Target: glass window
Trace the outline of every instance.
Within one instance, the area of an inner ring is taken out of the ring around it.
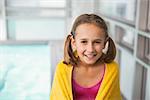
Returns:
[[[6,30],[5,23],[5,16],[3,14],[3,10],[4,10],[1,3],[3,2],[0,0],[0,40],[5,40],[6,38],[6,32],[5,28]]]
[[[72,11],[72,14],[73,18],[74,18],[81,14],[86,13],[93,13],[94,11],[94,1],[96,0],[71,0],[72,4],[71,2],[72,6],[71,4],[72,9],[71,7]],[[68,0],[68,1],[69,1],[70,0]]]
[[[66,6],[66,0],[6,0],[7,4],[7,6],[14,7],[54,7],[61,8]]]
[[[2,19],[2,4],[1,0],[0,1],[0,29],[1,31]],[[0,33],[1,33],[1,32],[0,31]]]
[[[8,16],[24,16],[29,15],[26,17],[30,17],[33,16],[33,17],[37,16],[41,17],[42,15],[42,17],[46,16],[50,17],[48,16],[63,16],[64,18],[65,14],[66,0],[7,0],[6,5],[7,3],[6,9],[7,13],[5,14]]]
[[[106,20],[105,21],[108,28],[108,33],[111,38],[112,36],[112,38],[115,42],[115,34],[117,34],[113,31],[115,31],[114,24],[113,22]]]
[[[59,8],[67,6],[66,5],[66,0],[38,0],[39,2],[39,6],[42,7],[59,7]]]
[[[2,16],[2,9],[0,5],[0,19]]]
[[[118,26],[117,25],[115,30],[116,32],[116,39],[117,43],[118,43],[123,46],[128,47],[126,48],[130,50],[133,51],[134,43],[135,33],[129,30],[126,30],[125,28]]]
[[[134,65],[135,59],[134,61],[133,57],[130,52],[126,52],[125,50],[121,50],[120,67],[120,83],[121,91],[126,99],[127,100],[133,100],[131,99],[132,97],[133,86],[135,84],[132,82],[134,82],[133,78],[134,80],[134,73],[133,73],[135,69]]]
[[[128,23],[134,24],[135,22],[135,15],[136,9],[135,11],[136,5],[136,0],[110,0],[112,1],[108,0],[99,0],[99,11],[100,13],[113,18],[123,20],[123,19],[127,21],[128,21]]]
[[[137,56],[143,61],[148,64],[150,64],[150,38],[139,35],[138,37],[138,41],[137,52]]]
[[[111,23],[109,21],[105,21],[108,28],[108,35],[109,33],[110,37],[113,37],[113,33],[112,35],[113,32],[111,32]]]
[[[0,44],[0,62],[1,60],[0,67],[0,99],[3,100],[11,100],[12,98],[15,100],[49,100],[50,86],[51,80],[50,73],[51,69],[49,68],[51,67],[50,60],[51,62],[50,55],[50,48],[48,44],[46,43],[31,43],[33,44],[25,43],[21,43],[19,40],[18,43],[6,43]]]
[[[52,79],[53,81],[54,74],[56,67],[60,60],[61,61],[63,58],[63,52],[64,46],[63,48],[64,44],[64,40],[52,40],[50,41],[51,45],[51,54],[50,52],[51,57],[51,61],[52,71],[53,71],[52,74]]]
[[[66,0],[6,0],[6,9],[7,27],[8,37],[9,39],[24,40],[40,40],[59,39],[63,39],[66,33],[66,26],[65,28],[66,22],[66,10],[65,12],[66,4]]]
[[[149,9],[148,14],[148,30],[150,33],[150,0],[149,1],[149,7],[148,11]]]
[[[7,15],[9,17],[13,16],[14,17],[18,17],[19,16],[25,18],[32,18],[35,17],[33,18],[38,17],[49,17],[47,18],[52,17],[65,17],[66,12],[65,11],[64,9],[58,9],[44,8],[7,8],[6,16]]]
[[[145,97],[146,92],[146,88],[147,74],[147,69],[145,67],[138,63],[136,63],[136,68],[134,82],[134,84],[133,91],[134,89],[133,94],[133,98],[131,99],[136,100],[146,100]]]
[[[2,4],[3,0],[0,0],[0,14],[2,9]]]
[[[0,18],[0,39],[1,41],[3,30],[3,21],[1,17]]]
[[[118,50],[117,48],[117,52],[115,60],[116,60],[119,65],[120,65],[121,54],[121,50]],[[120,68],[121,68],[121,67],[120,66]]]
[[[145,96],[146,94],[145,100],[149,100],[150,98],[150,94],[149,96],[150,90],[150,77],[149,79],[150,73],[150,67],[147,72],[148,72],[147,75],[148,76],[147,79],[146,87],[146,91]]]
[[[59,39],[63,39],[66,33],[65,32],[65,20],[60,18],[61,19],[57,18],[53,18],[51,19],[45,19],[41,20],[37,19],[39,20],[33,19],[24,20],[18,19],[18,20],[13,19],[9,19],[7,22],[8,26],[8,37],[9,39],[24,40],[48,40],[53,39],[51,40],[56,39],[56,40]]]
[[[148,19],[149,15],[148,13],[149,13],[148,9],[149,11],[149,0],[139,0],[138,10],[138,14],[137,17],[138,15],[137,20],[137,26],[140,30],[145,31],[147,32],[148,30],[148,21],[149,17]]]
[[[147,60],[148,59],[150,62],[150,39],[148,38],[146,38],[145,41],[145,54],[144,54]]]

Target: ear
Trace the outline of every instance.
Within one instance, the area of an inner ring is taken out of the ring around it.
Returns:
[[[72,36],[71,39],[71,45],[74,52],[76,49],[76,43],[74,38]]]
[[[105,44],[104,49],[101,51],[105,54],[107,54],[109,42],[107,41]]]
[[[104,48],[102,49],[107,48],[109,43],[108,44],[109,39],[108,41],[109,37],[107,37],[104,42]]]

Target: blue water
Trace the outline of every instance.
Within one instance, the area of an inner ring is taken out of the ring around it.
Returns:
[[[0,100],[49,100],[50,86],[50,61],[50,49],[48,45],[0,45]]]

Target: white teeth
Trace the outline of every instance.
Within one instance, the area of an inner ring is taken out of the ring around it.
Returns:
[[[96,55],[91,54],[90,55],[86,55],[86,57],[91,58],[92,58]]]

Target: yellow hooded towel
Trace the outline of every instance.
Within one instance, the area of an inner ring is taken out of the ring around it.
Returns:
[[[65,64],[61,61],[58,65],[56,69],[55,75],[54,78],[50,95],[50,100],[73,100],[72,87],[72,73],[73,67],[71,65],[67,65]],[[104,77],[95,100],[121,100],[121,96],[119,82],[119,71],[117,63],[113,61],[114,62],[108,63],[106,63],[106,65]]]

